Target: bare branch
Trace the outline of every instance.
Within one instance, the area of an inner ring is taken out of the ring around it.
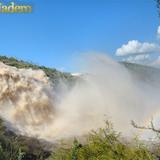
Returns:
[[[134,128],[141,129],[151,130],[159,134],[160,133],[160,129],[156,129],[153,123],[153,119],[152,121],[151,119],[150,126],[138,126],[132,119],[131,123]]]

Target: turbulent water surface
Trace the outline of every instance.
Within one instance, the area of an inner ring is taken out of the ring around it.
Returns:
[[[19,134],[40,138],[51,141],[54,141],[61,138],[66,138],[74,136],[80,136],[89,132],[89,130],[98,128],[103,126],[106,119],[108,119],[112,121],[116,130],[123,132],[124,135],[130,136],[137,132],[130,124],[130,120],[135,120],[141,124],[147,125],[152,117],[156,116],[156,124],[159,121],[160,87],[158,78],[151,81],[150,82],[134,77],[129,70],[121,64],[114,61],[103,55],[95,55],[93,56],[89,56],[84,60],[85,66],[81,71],[86,73],[80,78],[83,80],[77,82],[72,88],[66,92],[66,84],[62,82],[60,84],[59,90],[54,90],[48,78],[43,71],[39,70],[25,69],[19,69],[0,63],[0,116],[3,118],[10,128]],[[157,76],[152,74],[149,76]],[[60,99],[56,100],[58,96]]]

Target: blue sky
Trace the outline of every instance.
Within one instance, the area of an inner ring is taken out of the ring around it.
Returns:
[[[131,40],[137,40],[141,42],[146,42],[159,43],[156,37],[156,34],[160,19],[158,17],[155,0],[133,0],[135,1],[127,0],[34,0],[30,1],[24,0],[20,1],[33,4],[33,13],[29,14],[0,14],[0,21],[1,25],[0,30],[0,54],[17,57],[19,59],[30,61],[38,64],[65,70],[66,71],[75,71],[72,62],[75,57],[81,53],[88,52],[102,52],[118,60],[121,59],[115,55],[116,50]],[[5,3],[9,1],[0,1]]]

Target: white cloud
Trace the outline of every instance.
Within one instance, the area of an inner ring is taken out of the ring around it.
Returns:
[[[149,55],[147,54],[142,54],[144,55],[139,55],[135,56],[135,60],[138,61],[142,61],[148,59],[149,59]]]
[[[160,25],[157,30],[157,37],[160,38]]]
[[[128,43],[121,46],[121,48],[118,48],[116,51],[116,55],[119,56],[124,56],[138,54],[149,54],[153,53],[160,52],[160,46],[156,44],[152,43],[150,43],[146,42],[142,43],[136,40],[130,40],[132,41],[128,41]]]
[[[148,61],[150,57],[148,54],[141,54],[143,55],[130,56],[122,60],[125,61],[133,63],[142,63]]]

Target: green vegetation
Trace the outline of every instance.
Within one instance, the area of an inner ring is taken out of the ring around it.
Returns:
[[[14,133],[13,132],[8,130],[4,125],[2,120],[0,120],[0,160],[43,160],[47,158],[50,154],[49,151],[45,151],[44,148],[44,147],[37,139],[25,137],[23,136],[19,136]]]
[[[17,68],[31,68],[36,70],[39,69],[43,70],[45,73],[50,79],[53,83],[54,84],[56,84],[60,78],[61,79],[69,83],[73,82],[76,79],[69,73],[61,72],[53,68],[48,68],[44,66],[40,66],[35,64],[26,62],[21,60],[17,60],[16,58],[11,57],[9,58],[5,56],[0,56],[0,61],[7,65],[16,67]]]
[[[146,146],[135,140],[130,144],[121,140],[120,135],[115,132],[109,122],[107,124],[105,129],[101,129],[97,132],[94,131],[90,133],[85,144],[81,144],[75,139],[73,143],[72,147],[68,148],[62,146],[59,149],[52,153],[51,157],[47,160],[154,160],[155,156],[148,150]]]
[[[2,120],[0,123],[0,160],[156,160],[155,155],[143,144],[139,140],[134,140],[131,142],[125,142],[121,137],[119,133],[117,133],[113,130],[112,125],[107,121],[105,129],[99,129],[97,132],[93,131],[86,137],[86,141],[82,144],[76,139],[74,139],[73,144],[68,143],[66,144],[60,144],[58,148],[56,147],[53,152],[44,150],[45,147],[38,140],[31,138],[16,135],[12,132],[7,130],[4,126]],[[155,150],[156,155],[159,155],[159,148],[158,145]]]

